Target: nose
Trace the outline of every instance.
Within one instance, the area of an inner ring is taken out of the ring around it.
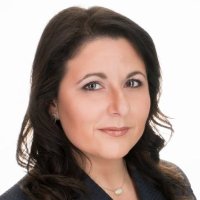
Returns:
[[[130,106],[128,100],[128,96],[124,94],[124,92],[120,89],[114,89],[110,92],[109,99],[108,112],[112,115],[116,115],[123,116],[127,115],[130,109]]]

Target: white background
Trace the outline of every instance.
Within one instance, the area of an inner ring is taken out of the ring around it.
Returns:
[[[110,8],[127,16],[144,28],[152,37],[155,43],[162,69],[163,79],[163,89],[160,106],[164,113],[173,118],[172,122],[174,126],[175,132],[171,140],[161,153],[161,158],[175,163],[185,172],[189,179],[196,196],[200,198],[200,187],[199,183],[200,175],[199,171],[200,167],[200,150],[199,137],[200,133],[199,128],[200,122],[200,98],[199,94],[200,80],[200,1],[196,0],[174,0],[168,1],[150,0],[125,0],[121,1],[107,0],[78,0],[12,0],[0,0],[0,194],[6,190],[21,178],[26,173],[16,163],[15,156],[16,144],[22,120],[28,103],[31,67],[38,41],[45,26],[50,19],[59,11],[67,7],[76,5],[84,7],[89,7],[94,5],[98,5]]]

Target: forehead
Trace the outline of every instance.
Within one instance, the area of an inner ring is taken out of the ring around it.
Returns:
[[[74,55],[69,61],[76,57],[80,57],[82,55],[89,53],[94,56],[103,55],[103,53],[107,53],[106,49],[107,50],[113,49],[114,50],[109,53],[115,53],[118,51],[116,50],[127,51],[127,50],[134,51],[139,57],[139,53],[135,51],[137,50],[136,49],[132,43],[127,39],[123,37],[116,37],[104,36],[101,36],[97,37],[88,39],[82,43],[80,45],[75,52]]]
[[[134,68],[136,70],[146,71],[143,61],[135,49],[134,49],[132,44],[125,38],[120,38],[100,37],[86,42],[82,45],[77,52],[71,59],[67,61],[66,65],[67,65],[68,72],[72,71],[77,74],[83,72],[83,73],[87,71],[94,72],[94,70],[105,70],[107,71],[120,68],[125,70],[126,69],[130,70]]]
[[[72,58],[68,60],[68,63],[73,62],[73,61],[89,57],[90,58],[89,60],[94,59],[92,58],[98,57],[100,58],[107,55],[108,56],[117,56],[118,54],[119,58],[123,57],[126,53],[126,57],[131,56],[137,59],[138,59],[138,57],[142,60],[138,53],[131,43],[126,39],[122,37],[113,38],[109,37],[105,37],[101,36],[103,37],[99,37],[88,40],[81,45],[76,52]]]

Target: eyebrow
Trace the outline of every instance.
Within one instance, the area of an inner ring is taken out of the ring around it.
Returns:
[[[107,77],[104,73],[98,72],[94,73],[87,74],[76,83],[78,84],[84,80],[85,79],[92,76],[97,76],[103,79],[107,79]],[[130,73],[126,76],[126,80],[127,79],[131,77],[140,74],[138,75],[142,75],[145,79],[147,79],[145,74],[140,71],[134,71]]]

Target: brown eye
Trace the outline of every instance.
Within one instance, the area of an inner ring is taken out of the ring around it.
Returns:
[[[131,79],[127,81],[126,86],[127,87],[136,88],[141,86],[142,84],[143,83],[139,80],[133,79]]]

